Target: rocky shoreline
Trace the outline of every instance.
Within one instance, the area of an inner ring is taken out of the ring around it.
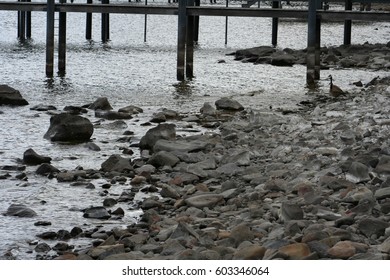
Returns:
[[[244,107],[235,100],[223,98],[212,104],[206,103],[195,115],[184,115],[169,109],[156,114],[151,121],[154,125],[139,141],[126,151],[112,155],[101,165],[101,170],[59,170],[50,164],[50,157],[38,155],[32,150],[26,151],[22,163],[17,166],[0,166],[1,179],[13,178],[27,180],[23,165],[37,165],[37,173],[62,183],[83,185],[91,189],[90,179],[101,178],[108,180],[102,205],[82,209],[85,219],[121,219],[127,210],[117,206],[118,202],[132,204],[137,193],[141,191],[149,196],[137,205],[144,211],[138,223],[124,225],[108,231],[96,227],[92,230],[76,227],[70,230],[50,231],[50,221],[41,221],[35,225],[46,228],[30,246],[39,259],[210,259],[380,259],[390,259],[390,144],[389,140],[390,77],[373,81],[358,91],[339,98],[320,95],[312,96],[300,104],[300,110],[286,112],[266,111],[258,112]],[[111,110],[107,100],[103,99],[82,108],[73,108],[72,113],[82,114],[87,110],[94,110],[99,117],[122,118],[122,114]],[[34,210],[22,205],[13,204],[4,214],[28,219],[37,215]],[[189,136],[177,135],[175,122],[185,122],[188,128],[201,127],[206,132]],[[72,243],[79,238],[89,238],[91,247],[76,250]],[[110,194],[110,185],[119,184],[125,189],[119,197]],[[129,159],[130,150],[140,149],[140,157]],[[139,112],[140,108],[128,107],[128,114]],[[2,259],[13,259],[11,252]],[[47,240],[54,241],[55,245],[49,246]]]

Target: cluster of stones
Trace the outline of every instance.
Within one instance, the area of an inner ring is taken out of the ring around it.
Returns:
[[[229,98],[222,98],[213,104],[205,103],[198,114],[182,116],[170,110],[157,118],[159,124],[148,130],[138,143],[141,154],[140,158],[131,159],[119,154],[112,155],[101,165],[101,170],[79,170],[60,171],[50,165],[50,158],[38,155],[32,150],[25,151],[24,160],[25,164],[39,164],[39,173],[62,182],[74,184],[96,178],[107,178],[108,185],[120,181],[125,189],[119,198],[110,196],[109,187],[102,205],[84,209],[84,217],[90,219],[117,219],[124,215],[125,210],[114,207],[118,202],[133,203],[135,194],[140,190],[148,191],[149,196],[138,205],[144,211],[139,222],[108,230],[84,230],[82,226],[57,232],[47,231],[39,235],[34,250],[44,258],[49,251],[55,251],[57,259],[289,259],[388,259],[390,252],[390,148],[389,136],[390,79],[381,79],[374,85],[340,99],[326,98],[314,98],[301,104],[301,110],[284,114],[273,111],[254,111]],[[177,134],[175,122],[180,120],[193,126],[218,127],[197,135],[181,136]],[[6,215],[29,217],[37,215],[33,209],[15,203],[7,210]],[[91,247],[76,250],[71,242],[78,237],[91,237]],[[46,245],[45,239],[58,240],[55,246]],[[50,226],[50,222],[42,222],[36,226]]]
[[[367,43],[360,45],[343,45],[335,47],[323,47],[320,49],[321,65],[322,69],[331,68],[360,68],[378,70],[385,70],[390,68],[390,61],[389,57],[390,51],[390,42],[386,44],[371,44]],[[256,64],[269,64],[277,66],[292,66],[295,64],[306,64],[306,50],[295,50],[286,48],[282,50],[268,46],[261,46],[248,49],[239,50],[229,55],[235,55],[235,60],[239,60],[243,62],[248,62]]]

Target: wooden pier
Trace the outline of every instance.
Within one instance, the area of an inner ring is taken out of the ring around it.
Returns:
[[[47,0],[47,3],[41,2],[31,2],[31,0],[20,0],[13,2],[0,2],[0,10],[18,11],[18,39],[31,38],[31,12],[43,12],[47,13],[46,28],[46,75],[52,78],[54,74],[54,40],[55,32],[54,23],[55,13],[59,13],[58,44],[58,74],[65,74],[66,64],[66,13],[87,13],[86,30],[86,38],[91,40],[92,13],[102,13],[102,41],[106,42],[109,38],[109,14],[116,13],[124,14],[169,15],[178,16],[177,68],[177,79],[181,81],[192,78],[194,74],[193,54],[194,50],[194,41],[197,41],[199,16],[247,17],[263,17],[272,18],[272,45],[277,46],[278,21],[280,18],[306,19],[308,27],[307,56],[307,85],[313,85],[320,77],[321,20],[344,22],[344,44],[351,44],[351,35],[352,21],[390,21],[390,12],[380,11],[352,11],[353,2],[366,3],[389,3],[389,0],[335,0],[331,1],[319,0],[308,0],[308,10],[296,9],[282,9],[280,5],[281,0],[272,1],[272,8],[228,7],[228,1],[226,7],[220,6],[200,6],[200,0],[178,0],[178,6],[166,6],[146,5],[110,4],[108,0],[102,0],[100,4],[94,4],[89,0],[85,4],[75,3],[66,3],[66,0],[59,0],[59,4],[52,0]],[[325,2],[336,2],[345,4],[345,10],[330,11],[323,8]],[[257,1],[251,0],[252,4]]]

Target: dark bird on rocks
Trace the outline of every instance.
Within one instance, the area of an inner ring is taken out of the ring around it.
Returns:
[[[346,94],[341,88],[336,85],[333,84],[333,80],[332,75],[329,75],[328,77],[330,81],[330,94],[334,97],[338,97],[342,95],[345,95]]]

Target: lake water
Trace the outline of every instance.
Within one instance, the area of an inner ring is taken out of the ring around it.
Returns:
[[[73,146],[54,144],[42,138],[48,128],[50,115],[30,110],[32,106],[40,104],[53,105],[60,109],[67,105],[80,106],[92,102],[99,97],[107,97],[115,110],[131,104],[142,107],[145,111],[134,119],[127,121],[127,130],[135,131],[135,138],[141,137],[148,128],[139,125],[149,119],[152,114],[163,107],[184,112],[198,112],[204,102],[212,102],[224,96],[232,96],[244,105],[255,109],[293,107],[308,94],[305,84],[306,69],[303,65],[287,68],[236,62],[233,56],[225,56],[239,49],[271,44],[271,19],[261,18],[228,18],[228,42],[225,46],[225,17],[201,17],[199,42],[194,55],[194,79],[183,84],[176,81],[177,17],[152,15],[147,16],[147,41],[144,42],[145,15],[110,15],[111,27],[110,42],[103,45],[100,41],[100,15],[93,15],[93,41],[85,40],[85,14],[68,14],[67,55],[67,67],[66,76],[47,79],[45,75],[45,13],[35,12],[32,16],[32,40],[22,44],[17,41],[16,12],[0,11],[0,83],[18,89],[31,105],[17,108],[0,107],[0,166],[17,164],[17,159],[22,158],[25,150],[32,147],[37,153],[53,157],[52,165],[60,169],[73,169],[79,166],[99,169],[102,162],[111,154],[118,153],[123,144],[116,141],[124,130],[96,128],[92,140],[103,149],[99,152],[93,152],[80,145]],[[27,167],[28,181],[24,182],[14,179],[0,180],[0,212],[4,213],[11,203],[24,203],[38,213],[38,218],[28,219],[0,216],[0,256],[9,250],[17,259],[35,259],[28,241],[37,239],[35,235],[44,231],[64,229],[70,230],[75,226],[87,227],[124,225],[135,222],[141,211],[134,205],[126,205],[126,214],[122,221],[104,222],[84,219],[78,210],[93,205],[102,205],[101,186],[105,181],[95,180],[96,190],[88,190],[34,175],[35,167]],[[305,49],[307,40],[307,25],[301,21],[286,20],[280,22],[279,29],[278,48]],[[390,41],[390,23],[360,23],[353,26],[353,43],[385,43]],[[361,70],[331,70],[337,84],[346,89],[352,87],[351,82],[360,80],[368,81],[375,77],[386,73]],[[329,46],[343,44],[343,24],[324,23],[322,27],[322,44]],[[110,195],[118,195],[131,185],[113,185]],[[49,228],[34,227],[34,222],[42,220],[53,222]],[[81,247],[89,241],[80,239],[75,245]],[[329,82],[323,81],[321,90],[327,90]],[[98,120],[89,112],[88,116],[93,122]],[[240,2],[231,2],[231,6],[240,5]],[[330,71],[323,71],[322,76],[326,77]],[[217,62],[225,59],[225,63]]]

